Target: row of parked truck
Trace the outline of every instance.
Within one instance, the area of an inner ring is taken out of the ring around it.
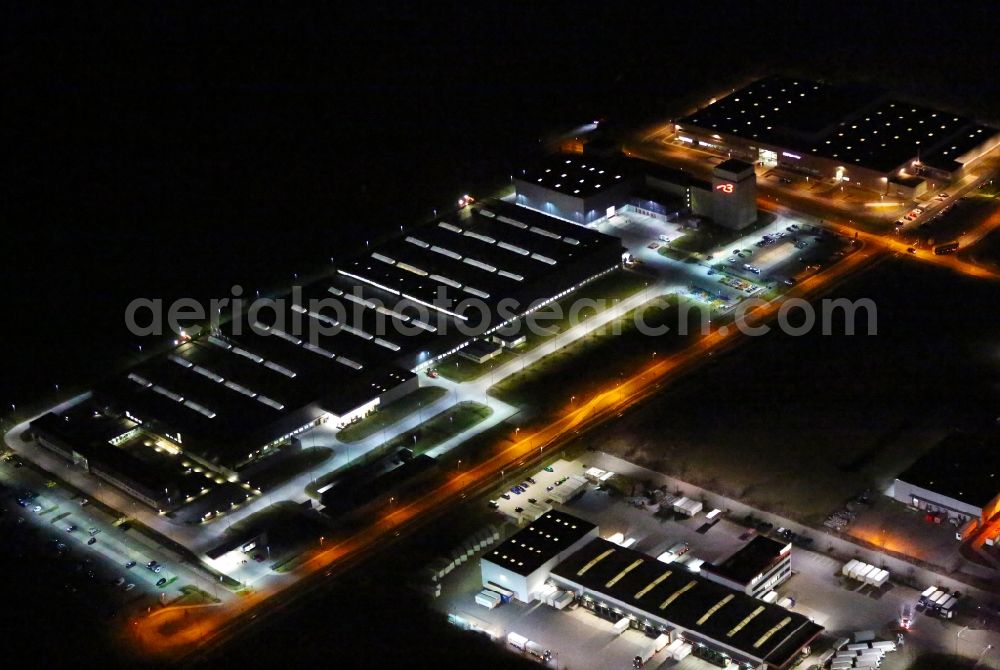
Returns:
[[[958,591],[953,592],[933,586],[928,588],[923,592],[918,600],[918,609],[922,608],[924,612],[929,614],[934,613],[945,619],[950,619],[954,616],[954,612],[961,595]]]
[[[888,582],[890,574],[888,571],[855,559],[851,560],[842,567],[842,574],[851,579],[879,588]]]
[[[647,645],[633,660],[633,667],[637,669],[641,667],[661,651],[665,651],[667,657],[677,661],[681,661],[692,653],[693,647],[682,639],[678,638],[671,642],[666,634],[661,634]]]

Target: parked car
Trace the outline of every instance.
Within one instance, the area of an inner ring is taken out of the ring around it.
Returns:
[[[131,560],[124,564],[125,569],[130,569],[136,566],[136,561],[132,560]]]
[[[90,537],[87,542],[88,545],[92,545],[96,543],[97,541],[98,540],[94,537]]]

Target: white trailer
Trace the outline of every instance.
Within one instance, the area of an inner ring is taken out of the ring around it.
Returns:
[[[500,595],[488,590],[483,590],[476,594],[475,599],[476,603],[488,609],[493,609],[499,606],[501,602]]]
[[[672,507],[674,511],[685,516],[692,517],[701,512],[703,508],[703,504],[699,501],[694,500],[686,497],[682,497],[674,502]]]
[[[562,591],[559,596],[555,600],[553,605],[556,609],[561,610],[572,604],[575,599],[575,597],[573,593],[569,591]]]
[[[864,582],[866,581],[866,577],[871,571],[875,569],[874,566],[867,564],[862,564],[862,567],[860,569],[856,570],[854,578],[858,581]]]
[[[636,657],[638,659],[639,665],[643,665],[651,659],[657,653],[656,642],[654,641],[645,646]]]
[[[616,622],[613,627],[613,631],[615,635],[620,635],[626,630],[630,627],[631,620],[627,617],[623,617],[623,618]]]
[[[672,657],[675,661],[680,661],[687,657],[692,652],[693,648],[691,644],[683,643],[678,649],[673,652]]]
[[[607,538],[607,541],[620,546],[625,539],[625,535],[620,532],[616,532]]]
[[[896,651],[896,645],[894,642],[885,640],[887,641],[875,641],[870,643],[873,649],[881,649],[885,652],[892,652]]]
[[[958,597],[951,596],[940,607],[940,613],[942,617],[949,619],[953,617],[955,607],[958,601]]]
[[[775,603],[778,598],[777,592],[772,590],[765,593],[760,599],[766,603],[771,604]]]
[[[669,641],[669,637],[665,634],[660,634],[654,641],[655,652],[659,652],[668,645]]]
[[[866,581],[871,585],[878,588],[882,587],[888,580],[890,575],[889,571],[883,569],[879,569],[869,574]]]
[[[524,651],[529,639],[524,636],[514,632],[510,632],[507,637],[508,644],[522,651]]]
[[[848,562],[842,567],[842,575],[849,577],[853,571],[861,562],[856,559],[853,559]]]

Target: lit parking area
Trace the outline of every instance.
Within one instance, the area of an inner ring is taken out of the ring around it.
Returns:
[[[499,513],[515,521],[526,521],[536,518],[549,509],[571,498],[584,493],[585,471],[578,462],[570,462],[560,459],[534,474],[524,478],[515,480],[510,478],[504,480],[504,488],[498,491],[491,504]]]
[[[724,511],[705,506],[691,517],[675,511],[673,506],[650,505],[646,496],[611,494],[611,489],[630,489],[632,483],[609,477],[602,482],[586,462],[558,461],[546,476],[556,478],[577,474],[588,476],[589,482],[580,494],[564,504],[554,501],[551,506],[599,525],[601,537],[656,557],[681,543],[687,549],[677,562],[697,572],[701,562],[719,562],[743,547],[760,532],[775,534],[773,527],[748,528],[741,519],[729,519]],[[515,600],[490,609],[476,603],[475,594],[483,588],[478,557],[474,557],[443,579],[441,595],[435,606],[495,635],[501,645],[509,632],[521,633],[551,651],[562,667],[630,667],[632,658],[649,644],[649,639],[633,629],[617,636],[611,623],[574,604],[562,611],[543,603],[524,604]],[[862,630],[875,631],[879,639],[898,640],[900,614],[915,610],[920,591],[895,580],[877,588],[843,576],[844,561],[795,545],[792,550],[792,577],[776,587],[777,601],[826,628],[825,638],[813,646],[813,653],[800,667],[809,668],[835,639]],[[899,652],[887,655],[880,668],[891,670],[905,669],[921,652],[947,652],[954,644],[955,635],[967,624],[972,624],[965,636],[971,637],[969,644],[987,645],[995,634],[980,628],[966,616],[952,621],[916,613],[912,630],[906,632]],[[706,662],[690,656],[679,663],[657,656],[645,667],[710,668]],[[500,512],[513,517],[504,507],[512,505],[519,496],[511,495],[512,501],[502,500]],[[536,487],[551,486],[536,478]],[[530,496],[531,486],[520,496]]]

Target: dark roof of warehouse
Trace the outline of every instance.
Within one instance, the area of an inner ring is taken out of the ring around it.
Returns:
[[[344,332],[318,339],[318,349],[311,349],[279,335],[272,325],[270,331],[254,330],[244,321],[237,336],[231,323],[227,335],[215,334],[182,344],[168,354],[160,356],[101,383],[94,389],[99,401],[158,425],[153,428],[182,435],[182,447],[210,461],[230,467],[248,458],[251,451],[298,428],[328,411],[341,415],[357,407],[413,376],[411,372],[386,365],[353,367],[359,355],[330,357],[333,351],[344,353],[341,343],[352,339]],[[336,347],[326,339],[338,341]]]
[[[371,253],[343,265],[339,271],[346,277],[364,282],[369,293],[381,293],[383,297],[431,307],[430,317],[435,321],[459,318],[454,307],[467,299],[481,299],[492,310],[506,297],[530,302],[531,298],[549,297],[569,286],[558,286],[558,275],[563,269],[599,251],[621,253],[621,240],[604,234],[502,201],[486,201],[457,214],[420,226],[373,249]],[[479,316],[477,309],[467,309],[475,316]]]
[[[517,574],[528,575],[593,530],[597,525],[574,516],[557,511],[553,510],[547,512],[483,557]]]
[[[1000,459],[997,455],[995,438],[991,439],[964,433],[954,433],[943,440],[922,456],[906,470],[896,477],[900,480],[977,507],[983,507],[1000,493]]]
[[[632,177],[628,163],[618,156],[612,157],[561,153],[547,156],[520,169],[515,175],[520,180],[565,194],[581,198],[590,197],[626,182]]]
[[[704,563],[700,570],[713,573],[741,584],[749,584],[751,580],[760,575],[780,559],[790,546],[788,543],[783,543],[761,535],[757,535],[749,542],[723,561],[717,564]]]
[[[847,85],[837,86],[793,78],[769,77],[755,82],[680,120],[681,127],[686,124],[784,147],[801,154],[810,154],[836,160],[847,166],[856,165],[884,172],[897,168],[918,157],[926,164],[948,170],[957,168],[956,158],[984,142],[998,131],[960,116],[923,106],[885,97],[882,91],[863,86]]]
[[[643,611],[703,637],[727,646],[750,658],[762,659],[775,666],[782,667],[822,631],[821,627],[802,615],[733,590],[691,572],[678,564],[665,564],[643,553],[622,547],[602,539],[595,539],[554,568],[552,573],[565,580],[578,584],[591,592],[604,594],[637,610]]]

